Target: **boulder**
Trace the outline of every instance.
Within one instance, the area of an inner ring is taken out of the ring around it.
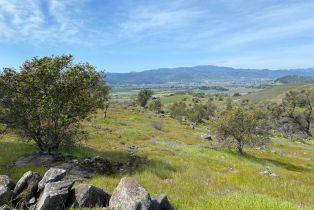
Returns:
[[[28,180],[33,176],[34,176],[34,173],[31,171],[29,171],[25,173],[24,174],[17,183],[14,189],[14,193],[17,194],[19,194],[24,188],[27,184]]]
[[[201,133],[200,138],[207,140],[212,140],[212,138],[210,134],[206,133],[203,134],[202,135]]]
[[[149,194],[135,179],[131,178],[122,178],[120,181],[119,185],[117,187],[114,191],[110,199],[109,203],[109,207],[111,208],[123,210],[146,210],[150,209],[151,203],[151,199]]]
[[[66,173],[66,170],[57,168],[50,168],[44,175],[41,181],[40,181],[38,185],[38,189],[39,191],[43,190],[46,184],[52,182],[60,181],[61,180],[65,177]]]
[[[14,190],[12,189],[16,186],[15,185],[10,178],[6,175],[0,175],[0,186],[4,186],[12,190]]]
[[[152,205],[150,210],[174,210],[174,209],[171,205],[168,199],[167,195],[163,194],[157,196],[152,198]]]
[[[17,195],[15,199],[18,204],[19,207],[22,208],[27,208],[29,204],[33,204],[35,202],[30,202],[30,201],[33,197],[34,199],[38,189],[38,184],[41,179],[41,176],[37,173],[33,173],[33,176],[32,176],[27,180],[26,185],[25,185],[23,190]]]
[[[73,181],[69,180],[64,180],[66,181],[51,182],[46,184],[44,189],[39,199],[35,209],[38,210],[59,210],[66,209],[68,203],[67,203],[71,189],[74,183]]]
[[[83,184],[76,189],[75,190],[75,199],[74,206],[80,208],[84,207],[89,208],[94,208],[107,207],[109,204],[110,195],[101,189],[91,185]]]
[[[4,186],[0,186],[0,205],[3,205],[11,203],[11,202],[13,198],[13,193],[9,188]]]

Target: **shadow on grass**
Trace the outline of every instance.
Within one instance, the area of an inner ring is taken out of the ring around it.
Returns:
[[[276,166],[284,168],[291,171],[302,172],[311,171],[309,170],[311,169],[300,166],[295,165],[288,162],[284,162],[279,160],[274,160],[274,159],[258,157],[251,154],[246,153],[242,156],[235,152],[230,152],[231,154],[236,155],[240,158],[242,158],[248,160],[252,162],[261,164],[263,165],[272,164]]]
[[[82,159],[87,157],[100,156],[110,161],[114,164],[121,164],[121,173],[115,174],[117,173],[111,175],[131,175],[135,173],[141,173],[145,171],[149,171],[150,172],[161,178],[168,178],[173,172],[177,172],[179,169],[175,166],[171,164],[166,161],[155,159],[148,159],[147,157],[128,152],[129,151],[113,151],[109,150],[105,151],[98,150],[95,148],[84,146],[75,146],[71,147],[62,147],[58,152],[71,154],[75,159]],[[26,156],[37,151],[35,144],[29,144],[21,142],[0,142],[0,147],[1,151],[0,156],[0,174],[6,174],[15,178],[13,179],[20,177],[25,171],[31,170],[40,172],[44,172],[46,167],[40,164],[36,164],[28,163],[21,167],[17,167],[7,168],[8,164],[24,156]]]

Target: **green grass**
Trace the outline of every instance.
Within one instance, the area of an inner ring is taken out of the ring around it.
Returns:
[[[278,102],[285,94],[287,92],[291,90],[312,89],[314,88],[314,85],[312,84],[291,84],[287,85],[281,85],[273,87],[273,88],[260,91],[254,92],[250,94],[238,97],[235,97],[235,100],[239,101],[243,99],[247,99],[251,102],[255,103],[256,102],[262,102],[267,101]]]
[[[111,160],[123,160],[129,157],[128,148],[135,144],[138,148],[138,156],[148,157],[148,163],[142,166],[132,174],[153,196],[165,192],[176,209],[255,209],[314,209],[314,162],[314,147],[313,142],[305,143],[292,142],[283,138],[275,137],[267,150],[256,150],[245,148],[247,153],[242,157],[232,151],[210,149],[210,143],[199,138],[200,134],[206,131],[205,126],[192,130],[186,125],[167,117],[159,117],[148,111],[144,112],[134,108],[126,108],[118,106],[109,108],[109,119],[103,119],[100,113],[92,121],[84,122],[84,127],[90,134],[88,142],[81,146],[70,148],[62,148],[62,151],[69,153],[79,158],[96,155],[100,155]],[[34,166],[28,168],[12,169],[8,170],[4,167],[11,161],[36,149],[34,145],[21,142],[13,134],[1,137],[0,142],[1,149],[0,160],[0,174],[9,174],[15,181],[26,171],[31,169],[42,173],[46,169]],[[88,182],[96,185],[111,193],[117,185],[121,177],[120,175],[104,176],[98,175]],[[266,177],[258,174],[268,168],[277,173],[279,177]],[[155,129],[151,122],[160,122],[163,126],[162,130]]]

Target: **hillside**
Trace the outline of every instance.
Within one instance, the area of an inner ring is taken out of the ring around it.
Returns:
[[[289,84],[285,85],[282,85],[276,86],[270,89],[260,90],[262,91],[253,92],[249,94],[234,98],[237,100],[247,99],[251,102],[256,103],[260,102],[271,101],[275,102],[281,100],[285,93],[292,90],[299,90],[306,89],[304,90],[314,89],[314,85],[312,84]]]
[[[276,80],[274,81],[279,82],[283,84],[293,84],[310,83],[314,83],[314,77],[310,76],[301,76],[293,75],[290,75],[286,76],[279,78]]]
[[[225,80],[233,81],[250,81],[273,80],[277,78],[289,75],[314,76],[314,68],[308,69],[282,70],[268,70],[246,69],[238,69],[226,67],[221,67],[209,65],[207,66],[184,67],[176,68],[165,68],[152,70],[148,70],[140,72],[120,73],[107,73],[106,78],[107,82],[112,85],[143,84],[154,84],[177,83],[190,83],[194,82],[215,81],[227,81]]]
[[[314,153],[312,143],[306,144],[288,141],[279,137],[273,139],[273,143],[265,150],[253,149],[247,149],[248,154],[242,157],[231,151],[212,148],[211,142],[198,138],[200,134],[206,132],[206,128],[199,127],[193,130],[171,118],[158,116],[150,112],[144,112],[135,108],[126,108],[116,104],[109,109],[109,119],[104,119],[102,113],[98,113],[95,118],[84,123],[85,130],[89,132],[89,140],[80,146],[69,148],[63,148],[62,151],[73,155],[78,158],[96,155],[100,155],[111,160],[122,161],[130,158],[130,148],[136,148],[136,155],[143,160],[141,166],[131,173],[153,195],[165,192],[176,209],[232,209],[236,206],[238,210],[290,209],[311,209],[314,205],[313,201],[314,169],[313,161]],[[0,174],[7,174],[16,180],[27,170],[37,171],[43,173],[47,168],[37,165],[20,168],[4,168],[8,163],[23,155],[36,150],[35,145],[22,142],[12,132],[0,138],[0,148],[7,148],[0,154]],[[123,174],[104,176],[96,176],[87,182],[109,191],[113,191]],[[268,169],[276,173],[278,177],[270,177],[259,174]],[[154,125],[160,123],[162,129],[157,129]]]

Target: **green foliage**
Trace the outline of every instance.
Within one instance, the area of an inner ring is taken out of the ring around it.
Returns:
[[[146,89],[141,89],[138,94],[137,97],[138,104],[143,107],[147,107],[146,106],[149,100],[152,96],[153,95],[153,91],[151,89],[145,88]]]
[[[279,119],[279,123],[283,124],[284,130],[287,134],[291,133],[296,133],[296,131],[300,131],[302,133],[307,136],[312,136],[311,127],[313,120],[313,115],[314,95],[314,91],[300,90],[302,91],[289,91],[285,96],[282,101],[277,107],[273,105],[272,110],[274,116]]]
[[[233,106],[232,105],[232,100],[230,96],[226,98],[226,110],[231,110]]]
[[[275,82],[279,82],[285,84],[291,84],[308,83],[314,83],[314,77],[312,76],[301,76],[293,75],[289,75],[287,76],[286,76],[279,78],[276,80],[275,81]]]
[[[186,104],[184,102],[180,101],[181,102],[176,102],[171,105],[170,110],[170,114],[172,118],[173,116],[173,118],[181,120],[185,115],[186,117],[186,112],[187,108]]]
[[[190,121],[195,123],[202,122],[203,118],[204,119],[208,120],[210,116],[214,116],[214,114],[217,108],[215,104],[212,101],[210,97],[206,104],[194,104],[194,106],[187,111],[187,116]]]
[[[4,110],[4,114],[7,124],[15,128],[24,136],[31,140],[35,141],[40,150],[49,150],[58,149],[61,143],[73,143],[78,140],[82,133],[80,129],[80,121],[86,118],[92,112],[99,108],[103,108],[105,102],[108,96],[109,91],[101,77],[94,67],[88,64],[72,64],[73,56],[63,56],[34,58],[23,63],[18,72],[7,67],[0,76],[0,103]]]
[[[154,100],[152,100],[152,101],[149,105],[149,109],[153,111],[158,114],[162,112],[162,104],[160,99],[158,98]]]
[[[230,144],[236,144],[238,151],[242,156],[243,153],[243,148],[245,144],[250,145],[254,145],[261,144],[265,143],[265,135],[267,130],[265,116],[264,112],[258,108],[249,108],[237,107],[237,108],[222,113],[218,120],[214,124],[217,136],[220,142],[224,145],[230,146]]]

